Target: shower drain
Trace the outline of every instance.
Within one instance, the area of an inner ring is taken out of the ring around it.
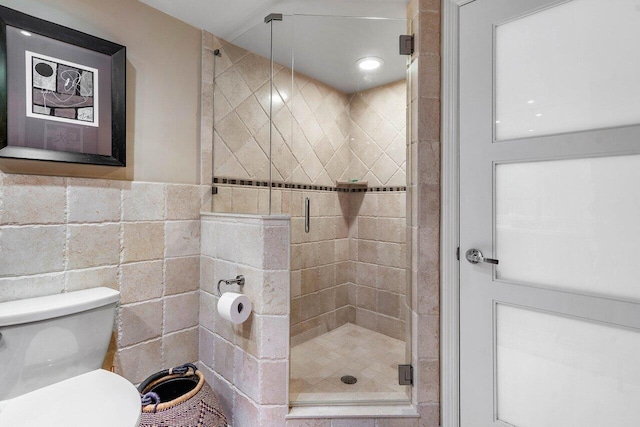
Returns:
[[[341,381],[346,384],[354,384],[357,382],[357,378],[353,376],[349,375],[346,375],[341,377]]]

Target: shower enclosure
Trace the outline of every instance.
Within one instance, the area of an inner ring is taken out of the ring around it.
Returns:
[[[411,364],[411,342],[409,310],[411,298],[406,269],[408,255],[406,193],[409,160],[406,139],[407,117],[407,57],[398,54],[398,36],[407,33],[407,20],[328,16],[271,14],[258,24],[229,41],[223,41],[214,63],[214,115],[213,173],[216,192],[211,205],[214,212],[291,215],[290,364],[290,405],[408,403],[410,387],[399,384],[399,366]]]

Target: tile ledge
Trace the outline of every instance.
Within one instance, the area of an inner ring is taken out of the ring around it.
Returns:
[[[412,405],[355,405],[353,406],[317,406],[295,407],[290,408],[290,413],[286,415],[286,419],[305,419],[328,418],[338,418],[342,419],[347,418],[419,418],[420,416]]]
[[[231,219],[235,218],[240,219],[250,219],[271,220],[275,221],[284,220],[290,220],[290,215],[272,215],[250,214],[228,213],[219,213],[215,212],[201,211],[200,213],[201,217],[214,217]]]

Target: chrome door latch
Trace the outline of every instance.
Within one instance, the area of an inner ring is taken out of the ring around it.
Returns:
[[[481,263],[483,262],[496,265],[499,264],[499,260],[490,258],[485,258],[480,250],[476,249],[469,249],[466,253],[466,258],[470,263],[475,264]]]

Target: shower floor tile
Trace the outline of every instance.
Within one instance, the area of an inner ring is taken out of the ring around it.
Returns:
[[[401,341],[349,323],[318,337],[291,348],[291,364],[290,397],[291,405],[334,402],[346,402],[407,401],[406,386],[398,386],[397,365],[405,362],[405,343]],[[345,375],[357,377],[357,384],[344,384],[340,378]]]

